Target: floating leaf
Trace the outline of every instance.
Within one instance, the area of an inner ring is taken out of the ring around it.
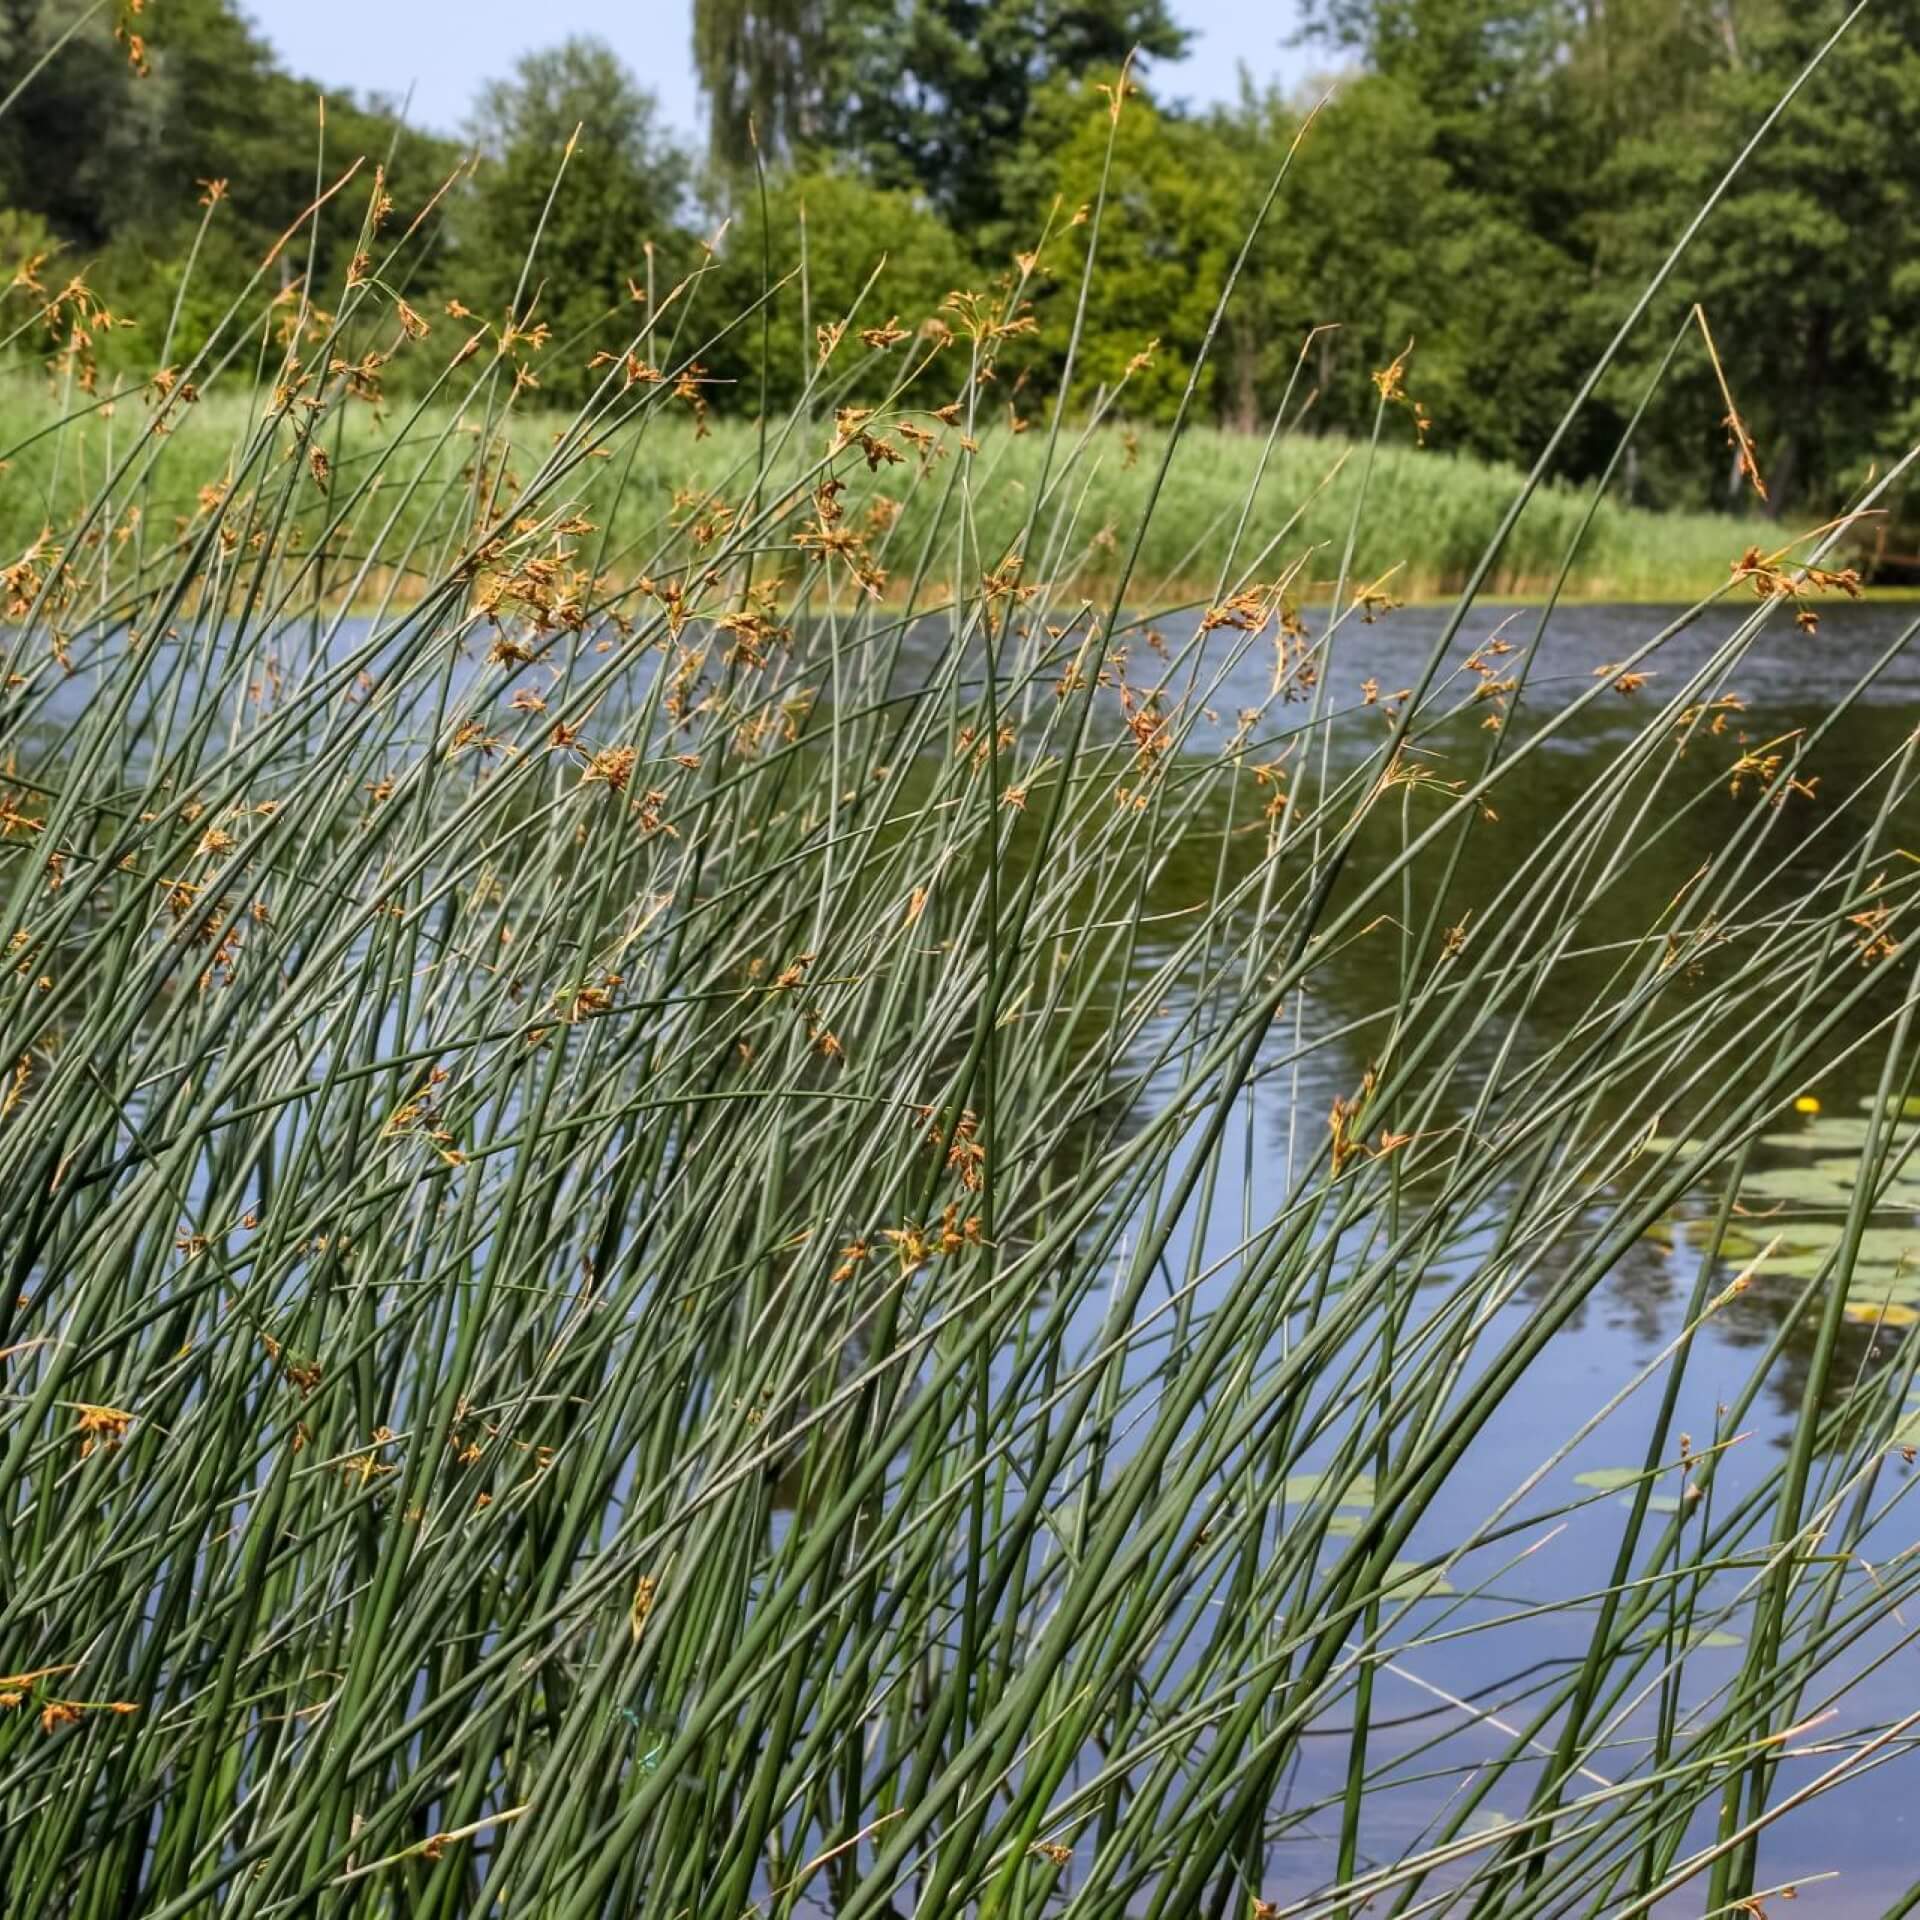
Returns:
[[[1913,1306],[1891,1299],[1880,1301],[1864,1298],[1849,1298],[1844,1308],[1845,1318],[1856,1323],[1900,1328],[1920,1322],[1920,1311]]]
[[[1812,1165],[1770,1168],[1751,1175],[1742,1183],[1741,1197],[1749,1206],[1755,1201],[1781,1201],[1797,1207],[1845,1207],[1851,1195],[1852,1178],[1841,1179]]]
[[[1704,1151],[1705,1142],[1697,1137],[1678,1138],[1671,1136],[1656,1135],[1648,1138],[1644,1145],[1643,1151],[1660,1154],[1673,1153],[1682,1158],[1695,1156]]]
[[[1920,1302],[1920,1268],[1862,1260],[1854,1265],[1847,1289],[1849,1297]],[[1779,1254],[1754,1265],[1755,1274],[1801,1281],[1816,1278],[1829,1269],[1831,1251],[1805,1251]]]
[[[1843,1234],[1844,1221],[1840,1219],[1807,1219],[1781,1215],[1778,1219],[1770,1217],[1761,1223],[1767,1228],[1765,1239],[1773,1245],[1773,1254],[1761,1265],[1768,1266],[1774,1257],[1825,1251],[1838,1243]]]
[[[1834,1153],[1863,1150],[1876,1133],[1881,1139],[1900,1138],[1898,1131],[1868,1120],[1837,1116],[1821,1116],[1793,1130],[1763,1136],[1762,1144],[1800,1152]]]
[[[1811,1165],[1810,1171],[1852,1187],[1856,1183],[1861,1162],[1858,1155],[1845,1155],[1816,1159]]]
[[[1825,1255],[1813,1253],[1779,1253],[1755,1264],[1755,1273],[1793,1280],[1808,1280],[1817,1276],[1825,1260]]]
[[[1745,1261],[1759,1254],[1766,1243],[1766,1239],[1749,1230],[1730,1225],[1720,1241],[1720,1257],[1734,1261]],[[1713,1241],[1714,1223],[1712,1219],[1696,1218],[1685,1223],[1683,1233],[1688,1246],[1704,1249]]]
[[[1613,1491],[1633,1484],[1641,1478],[1644,1470],[1639,1468],[1613,1467],[1588,1470],[1575,1476],[1575,1484],[1600,1491]]]
[[[1289,1505],[1307,1505],[1317,1499],[1332,1475],[1309,1472],[1288,1476],[1284,1484],[1284,1496]],[[1370,1509],[1374,1503],[1374,1482],[1372,1474],[1363,1473],[1352,1476],[1341,1487],[1334,1503],[1340,1507]]]
[[[1905,1257],[1920,1259],[1920,1229],[1910,1225],[1869,1225],[1860,1235],[1860,1255],[1863,1259],[1893,1262]]]
[[[1888,1182],[1883,1175],[1875,1193],[1875,1204],[1877,1209],[1897,1209],[1910,1212],[1920,1211],[1920,1178],[1915,1178],[1910,1161],[1903,1176]],[[1858,1183],[1861,1161],[1858,1157],[1836,1157],[1815,1161],[1813,1170],[1844,1182],[1850,1190]]]
[[[1905,1258],[1920,1259],[1920,1226],[1881,1224],[1866,1226],[1860,1233],[1856,1254],[1856,1269],[1863,1265],[1895,1266]],[[1809,1222],[1795,1220],[1782,1222],[1778,1231],[1779,1253],[1826,1253],[1840,1244],[1846,1235],[1843,1221]]]
[[[1415,1562],[1396,1561],[1389,1566],[1382,1580],[1381,1595],[1395,1601],[1452,1595],[1456,1590],[1437,1569],[1428,1569]]]

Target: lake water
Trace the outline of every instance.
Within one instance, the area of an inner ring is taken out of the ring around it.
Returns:
[[[1805,1111],[1783,1112],[1756,1148],[1730,1253],[1750,1256],[1776,1235],[1781,1243],[1744,1292],[1697,1336],[1673,1428],[1701,1437],[1786,1321],[1783,1349],[1715,1487],[1735,1499],[1772,1464],[1798,1407],[1816,1323],[1791,1311],[1844,1212],[1884,1049],[1868,1043],[1889,1002],[1865,1005],[1833,1046],[1833,1064],[1805,1087]],[[1410,1784],[1367,1801],[1362,1865],[1418,1848],[1436,1814],[1433,1789],[1419,1780],[1421,1747],[1474,1709],[1523,1720],[1528,1686],[1585,1654],[1590,1610],[1522,1617],[1528,1607],[1606,1587],[1624,1513],[1604,1499],[1583,1509],[1480,1598],[1426,1603],[1452,1627],[1504,1617],[1500,1631],[1442,1637],[1379,1676],[1371,1764],[1405,1748]],[[1844,836],[1872,818],[1864,788],[1920,725],[1920,649],[1904,644],[1918,608],[1844,605],[1824,610],[1813,634],[1778,619],[1719,689],[1738,696],[1725,730],[1692,748],[1704,773],[1821,724],[1841,696],[1863,681],[1851,710],[1811,763],[1818,782],[1806,815]],[[1525,1376],[1436,1501],[1409,1551],[1440,1556],[1677,1335],[1708,1211],[1696,1198],[1623,1257]],[[1894,1743],[1889,1763],[1771,1829],[1762,1848],[1760,1885],[1805,1881],[1798,1912],[1850,1916],[1886,1912],[1920,1877],[1920,1827],[1907,1742]],[[1469,923],[1534,845],[1542,820],[1565,816],[1644,721],[1647,708],[1714,656],[1745,606],[1714,610],[1644,662],[1645,686],[1575,712],[1477,833],[1454,899]],[[1313,1052],[1299,1071],[1264,1080],[1224,1159],[1255,1170],[1258,1215],[1284,1205],[1296,1159],[1321,1141],[1330,1102],[1356,1085],[1369,1058],[1366,1037]],[[1863,1305],[1890,1301],[1887,1326],[1849,1325],[1840,1376],[1899,1341],[1920,1300],[1920,1168],[1911,1163],[1874,1216],[1853,1286]],[[1590,693],[1599,669],[1628,660],[1678,609],[1581,605],[1556,612],[1525,698],[1533,723]],[[1412,608],[1342,630],[1327,676],[1330,705],[1352,709],[1415,680],[1448,612]],[[1637,933],[1754,808],[1749,792],[1719,791],[1669,826],[1665,851],[1624,884],[1617,899],[1621,934]],[[1602,987],[1619,955],[1556,967],[1513,1027],[1477,1035],[1476,1055],[1524,1058],[1556,1042]],[[1349,1028],[1395,997],[1395,942],[1357,943],[1348,964],[1316,976],[1307,1033]],[[1611,1471],[1639,1466],[1660,1389],[1642,1391],[1555,1471],[1547,1486],[1575,1500]],[[1327,1881],[1338,1831],[1337,1813],[1310,1824],[1273,1862],[1282,1898]],[[1330,1728],[1309,1739],[1286,1789],[1300,1805],[1338,1800],[1347,1744]],[[1894,1627],[1859,1649],[1858,1662],[1886,1655],[1887,1718],[1920,1706],[1920,1652]],[[1271,687],[1271,651],[1260,646],[1208,694],[1223,739],[1238,708],[1257,704]],[[1145,905],[1171,914],[1204,893],[1215,877],[1211,844],[1187,867],[1176,859]],[[1451,662],[1498,635],[1520,649],[1533,637],[1531,610],[1479,609],[1453,647]],[[1822,871],[1833,842],[1803,831],[1784,834],[1776,885],[1787,893]],[[1706,1692],[1731,1683],[1746,1649],[1723,1633],[1692,1657],[1689,1682]],[[1227,1261],[1241,1231],[1235,1205],[1200,1227],[1207,1260]],[[1306,743],[1310,695],[1274,717],[1270,753],[1285,752],[1290,718]],[[1470,766],[1484,737],[1470,709],[1449,743]],[[1920,852],[1920,816],[1905,806],[1894,816],[1894,841]],[[1920,1539],[1920,1523],[1898,1508],[1883,1554]],[[1356,850],[1363,876],[1393,855],[1391,835]],[[1331,732],[1333,769],[1367,735],[1350,725]],[[1781,1793],[1833,1759],[1829,1754],[1783,1770]],[[1623,1757],[1648,1730],[1644,1713],[1622,1726]],[[1526,1318],[1523,1302],[1503,1312],[1490,1340]],[[1169,944],[1147,937],[1139,964],[1148,969]],[[1524,1782],[1493,1804],[1518,1812]],[[1136,633],[1134,679],[1151,677]],[[1697,1891],[1662,1910],[1698,1912]]]

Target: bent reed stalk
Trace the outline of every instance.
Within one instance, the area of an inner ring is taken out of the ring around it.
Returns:
[[[250,296],[192,364],[110,409],[77,390],[22,435],[50,498],[86,475],[85,505],[6,571],[0,1850],[23,1914],[1635,1914],[1684,1887],[1718,1911],[1751,1900],[1779,1814],[1913,1743],[1860,1683],[1899,1658],[1919,1583],[1901,1452],[1917,1353],[1889,1337],[1847,1347],[1848,1288],[1913,1147],[1912,747],[1852,751],[1858,701],[1903,653],[1907,629],[1790,738],[1736,743],[1728,688],[1767,648],[1802,645],[1845,521],[1791,552],[1723,559],[1696,599],[1572,690],[1540,666],[1559,595],[1467,645],[1540,468],[1404,689],[1357,683],[1347,663],[1389,587],[1337,563],[1305,517],[1290,398],[1243,489],[1171,543],[1158,517],[1180,429],[1148,442],[1131,518],[1108,518],[1122,391],[1067,392],[1026,440],[981,430],[989,376],[1024,323],[1018,284],[902,336],[860,310],[827,328],[793,414],[699,445],[697,477],[662,511],[656,476],[689,453],[704,403],[697,278],[604,351],[601,387],[577,414],[530,435],[518,421],[542,340],[463,321],[425,399],[361,427],[383,357],[441,340],[389,282],[378,187],[361,260],[329,313],[297,272],[288,297]],[[1697,1353],[1777,1250],[1744,1246],[1743,1180],[1778,1117],[1825,1074],[1876,1063],[1848,1215],[1731,1384],[1683,1436]],[[1698,1225],[1691,1290],[1651,1359],[1518,1457],[1495,1433],[1650,1232]],[[1356,448],[1332,536],[1350,562],[1395,536],[1372,520],[1384,455]],[[1604,1422],[1643,1413],[1638,1466],[1601,1492],[1568,1464]],[[1561,746],[1603,712],[1615,724],[1575,791],[1541,802]],[[1812,1319],[1784,1446],[1745,1437]],[[1565,509],[1553,565],[1563,587],[1608,508]],[[1555,1541],[1599,1536],[1598,1587],[1555,1573]]]

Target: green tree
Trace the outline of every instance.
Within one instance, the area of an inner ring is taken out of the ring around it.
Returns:
[[[725,120],[746,105],[762,115],[766,130],[791,144],[856,164],[882,185],[918,188],[965,233],[1001,216],[1000,171],[1023,136],[1032,102],[1055,80],[1115,69],[1133,49],[1149,58],[1177,58],[1187,41],[1163,0],[838,0],[830,7],[793,0],[696,0],[695,45],[721,152],[739,154],[738,129]]]
[[[725,334],[702,352],[718,403],[749,413],[758,407],[761,388],[762,317],[752,309],[770,286],[777,289],[764,306],[768,403],[775,408],[792,405],[815,373],[823,346],[835,345],[829,380],[870,356],[877,356],[860,392],[896,377],[902,356],[916,353],[915,337],[951,292],[973,277],[968,256],[951,229],[915,193],[879,187],[845,171],[785,173],[769,184],[764,223],[759,194],[746,194],[724,237],[718,261],[700,285],[697,333],[726,326]],[[860,335],[873,329],[904,332],[907,338],[873,348]],[[932,405],[952,399],[951,382]]]
[[[827,18],[820,0],[696,0],[693,12],[693,50],[696,73],[707,97],[712,158],[723,168],[743,167],[751,163],[756,138],[765,155],[785,154],[811,137],[817,91],[808,70],[827,42]]]
[[[1877,449],[1903,450],[1920,414],[1920,272],[1920,158],[1910,132],[1920,121],[1920,3],[1894,0],[1867,13],[1836,47],[1744,169],[1677,272],[1662,319],[1671,327],[1697,299],[1707,312],[1736,404],[1756,440],[1773,508],[1819,511],[1838,500]],[[1622,146],[1598,182],[1593,226],[1598,274],[1621,306],[1780,95],[1842,16],[1838,0],[1821,1],[1743,32],[1739,60],[1720,63],[1688,115],[1658,118]],[[1667,395],[1649,441],[1655,479],[1668,497],[1704,493],[1723,500],[1740,486],[1721,421],[1725,406],[1702,352]],[[1664,344],[1659,322],[1647,329],[1646,353]]]
[[[1575,122],[1568,116],[1560,83],[1577,29],[1580,0],[1306,0],[1303,32],[1361,55],[1370,71],[1403,86],[1453,184],[1497,201],[1523,223],[1544,234],[1565,226],[1577,209],[1580,177],[1574,154]]]
[[[1368,73],[1352,79],[1316,117],[1254,248],[1199,383],[1199,402],[1223,422],[1252,429],[1278,404],[1308,334],[1315,335],[1300,402],[1312,394],[1311,426],[1355,434],[1368,429],[1378,398],[1373,376],[1416,340],[1406,383],[1431,416],[1431,444],[1507,457],[1530,455],[1547,434],[1592,342],[1577,263],[1491,200],[1458,185],[1414,90],[1399,78]],[[1161,342],[1150,363],[1131,372],[1120,408],[1134,417],[1166,418],[1177,403],[1225,279],[1263,196],[1301,128],[1301,111],[1271,93],[1201,120],[1167,114],[1143,98],[1127,103],[1117,133],[1080,360],[1086,379],[1116,381],[1151,338]],[[1037,233],[1056,203],[1068,215],[1095,195],[1104,163],[1109,123],[1102,98],[1045,101],[1004,184],[1025,233]],[[1090,227],[1066,228],[1043,253],[1036,285],[1042,334],[1030,353],[1043,388],[1051,385],[1066,338]]]
[[[107,19],[89,20],[56,51],[72,20],[37,0],[0,0],[0,75],[15,76],[51,53],[45,66],[0,122],[0,203],[39,215],[62,242],[90,250],[105,245],[125,207],[128,184],[138,178],[141,154],[151,137],[155,90],[135,78],[126,50],[114,42]]]
[[[576,38],[521,59],[510,78],[489,84],[481,96],[469,129],[480,157],[469,187],[455,210],[447,273],[459,298],[497,322],[512,314],[521,327],[545,324],[553,336],[537,377],[556,400],[577,399],[592,383],[585,364],[599,347],[616,348],[644,325],[650,243],[657,253],[650,274],[661,296],[687,263],[688,249],[678,227],[691,175],[689,157],[661,131],[656,101],[599,40]]]
[[[1073,220],[1098,194],[1112,131],[1113,152],[1076,377],[1084,400],[1096,384],[1127,382],[1120,409],[1132,418],[1163,420],[1174,412],[1256,201],[1245,155],[1218,127],[1166,113],[1144,94],[1129,99],[1113,127],[1105,94],[1062,81],[1039,100],[1021,147],[1002,171],[1009,230],[1018,249],[1039,248],[1032,282],[1040,333],[1008,356],[1008,364],[1026,368],[1031,386],[1051,394],[1058,386],[1093,224]],[[1204,408],[1239,413],[1243,370],[1221,356],[1203,368],[1197,397]]]
[[[229,0],[171,0],[140,17],[149,23],[150,78],[136,83],[136,93],[149,102],[138,166],[122,184],[114,221],[116,237],[190,214],[205,181],[225,182],[224,214],[248,241],[269,244],[313,201],[317,190],[360,160],[367,175],[380,165],[402,218],[424,202],[456,163],[453,147],[402,125],[392,108],[377,102],[364,106],[350,94],[327,94],[322,115],[320,88],[278,69],[271,50]],[[322,271],[339,268],[359,238],[366,197],[356,190],[328,207],[321,217]]]
[[[160,325],[183,293],[175,357],[192,352],[281,236],[315,200],[318,187],[362,160],[361,180],[322,208],[298,245],[280,255],[269,295],[312,260],[318,289],[337,288],[362,237],[378,166],[400,222],[421,206],[456,163],[453,147],[403,126],[389,107],[331,96],[322,122],[318,90],[279,69],[266,45],[228,0],[171,0],[138,17],[147,37],[139,67],[104,15],[66,40],[0,124],[0,203],[39,216],[116,311],[132,311],[145,328],[96,343],[108,363],[139,367],[158,347]],[[0,0],[0,55],[24,63],[55,47],[71,16],[26,0]],[[187,285],[186,261],[207,200],[215,203]]]
[[[1530,458],[1543,441],[1590,354],[1591,336],[1579,313],[1585,276],[1557,237],[1540,233],[1510,202],[1461,182],[1439,122],[1424,113],[1415,83],[1394,74],[1365,74],[1346,84],[1316,118],[1288,177],[1266,265],[1269,353],[1261,388],[1271,394],[1307,329],[1326,328],[1314,345],[1315,420],[1354,434],[1369,428],[1378,398],[1372,375],[1414,343],[1404,383],[1430,416],[1429,444],[1503,458]],[[1296,122],[1275,115],[1261,150],[1266,169],[1275,166]]]

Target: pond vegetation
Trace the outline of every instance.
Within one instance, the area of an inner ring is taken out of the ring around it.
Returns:
[[[1086,1914],[1301,1916],[1736,1911],[1851,1861],[1796,1809],[1845,1805],[1912,1745],[1913,1460],[1915,1229],[1914,755],[1906,620],[1851,621],[1844,518],[1704,567],[1692,603],[1587,628],[1558,598],[1592,538],[1662,538],[1591,491],[1528,507],[1558,442],[1511,492],[1448,610],[1394,609],[1393,560],[1419,578],[1429,522],[1382,513],[1419,363],[1387,364],[1332,525],[1275,512],[1294,452],[1175,491],[1181,417],[1112,485],[1117,389],[1079,382],[1072,336],[1049,415],[1009,450],[980,421],[1022,294],[955,294],[926,332],[864,305],[825,336],[794,407],[696,444],[701,338],[672,299],[642,314],[579,411],[534,434],[514,421],[527,334],[443,335],[392,291],[378,189],[344,283],[260,280],[161,391],[26,420],[1,452],[87,497],[6,566],[0,1246],[0,1869],[19,1913],[105,1915]],[[441,354],[420,406],[363,431],[369,353]],[[1481,605],[1516,525],[1559,543],[1547,590],[1516,612]],[[1775,725],[1769,677],[1819,658],[1818,705]],[[1630,1365],[1601,1326],[1625,1301],[1647,1317]],[[1090,204],[1084,274],[1114,210]],[[1653,378],[1702,337],[1690,315]]]

